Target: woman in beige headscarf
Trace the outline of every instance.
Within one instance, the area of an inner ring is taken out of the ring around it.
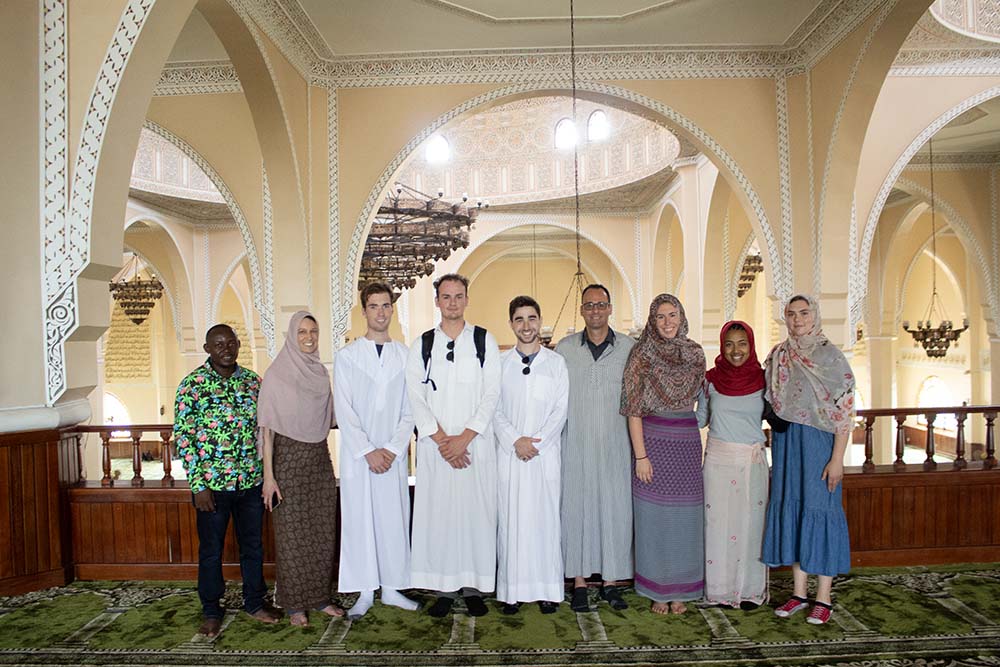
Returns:
[[[787,303],[784,314],[789,337],[773,348],[765,363],[766,398],[778,419],[773,423],[771,496],[768,505],[763,554],[763,561],[771,567],[791,565],[794,583],[794,595],[774,612],[780,617],[788,617],[808,607],[808,574],[818,575],[816,601],[807,618],[810,623],[825,624],[832,614],[831,597],[832,577],[850,570],[849,536],[841,498],[844,454],[853,427],[855,378],[843,354],[822,333],[818,302],[812,297],[796,295]]]
[[[321,362],[318,353],[318,326],[314,317],[305,311],[299,311],[292,316],[284,346],[264,375],[258,402],[258,424],[260,428],[264,466],[263,503],[273,512],[277,558],[276,602],[289,611],[291,624],[308,626],[308,610],[315,609],[331,616],[343,616],[343,610],[332,601],[336,549],[336,481],[327,443],[328,432],[335,423],[332,391],[328,372]]]

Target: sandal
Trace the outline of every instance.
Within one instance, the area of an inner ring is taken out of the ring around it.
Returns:
[[[621,596],[620,590],[614,586],[602,586],[599,590],[599,597],[608,602],[612,609],[619,610],[623,610],[628,608],[628,605]]]
[[[292,612],[289,617],[289,621],[291,625],[304,628],[309,626],[309,621],[306,612]]]

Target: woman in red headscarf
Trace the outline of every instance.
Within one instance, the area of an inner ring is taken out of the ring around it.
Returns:
[[[705,500],[705,597],[708,602],[748,610],[758,608],[767,598],[767,568],[761,559],[761,554],[768,490],[768,466],[764,450],[765,438],[761,427],[764,404],[765,377],[755,351],[753,330],[744,321],[729,321],[720,331],[720,354],[716,357],[714,367],[706,373],[707,400],[699,400],[697,413],[700,427],[709,426],[709,432],[703,468]]]

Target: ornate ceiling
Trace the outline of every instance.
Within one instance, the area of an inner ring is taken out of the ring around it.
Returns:
[[[557,149],[554,144],[555,130],[558,121],[573,116],[572,101],[567,97],[534,97],[494,107],[447,127],[441,134],[451,144],[452,158],[444,164],[430,164],[420,149],[397,177],[398,181],[429,194],[443,189],[446,198],[456,199],[467,192],[472,200],[488,200],[491,206],[557,199],[574,193],[574,155],[572,149]],[[594,112],[606,113],[611,135],[603,141],[583,141],[579,153],[579,181],[581,193],[597,192],[639,181],[672,165],[680,154],[681,146],[676,137],[662,126],[630,113],[585,100],[578,100],[577,107],[581,139],[586,137],[588,120]]]

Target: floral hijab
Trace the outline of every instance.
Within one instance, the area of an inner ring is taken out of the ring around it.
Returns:
[[[766,397],[777,415],[786,421],[808,425],[823,431],[834,433],[850,432],[853,428],[855,378],[843,353],[832,344],[822,332],[819,305],[815,298],[807,296],[795,296],[786,303],[786,309],[794,301],[806,301],[815,316],[810,332],[797,336],[792,333],[791,324],[786,315],[789,337],[774,347],[765,361]]]
[[[631,351],[624,372],[621,399],[621,415],[643,417],[670,410],[690,410],[703,385],[706,363],[704,352],[701,346],[687,337],[688,323],[683,306],[675,296],[668,294],[659,294],[650,305],[648,320],[638,342]],[[661,336],[656,326],[656,312],[663,303],[671,303],[679,309],[680,323],[676,336],[668,339]]]

